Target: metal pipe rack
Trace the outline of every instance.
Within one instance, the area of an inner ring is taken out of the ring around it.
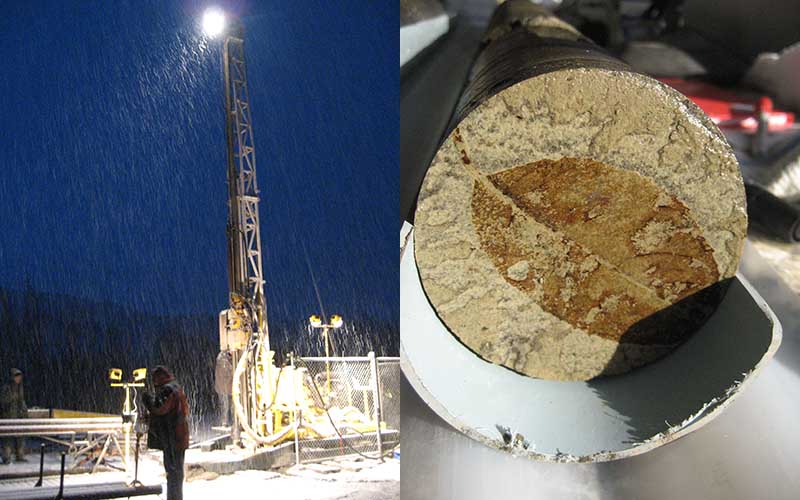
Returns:
[[[46,418],[24,419],[0,419],[0,437],[40,437],[47,440],[67,447],[69,456],[76,461],[83,455],[89,456],[96,447],[102,447],[101,452],[92,470],[94,472],[105,457],[110,447],[114,445],[127,467],[127,461],[118,441],[118,435],[124,432],[130,428],[130,423],[124,423],[121,417],[91,417],[89,418]],[[70,439],[58,439],[66,435]],[[77,439],[79,435],[86,439]]]

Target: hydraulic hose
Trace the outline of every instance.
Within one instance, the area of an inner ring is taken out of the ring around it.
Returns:
[[[287,435],[289,431],[294,429],[290,426],[284,427],[281,431],[267,436],[261,436],[251,427],[246,416],[240,399],[241,393],[241,378],[247,366],[249,355],[255,345],[258,341],[249,343],[238,362],[233,376],[232,397],[235,411],[242,429],[247,436],[258,444],[269,445],[275,444]]]

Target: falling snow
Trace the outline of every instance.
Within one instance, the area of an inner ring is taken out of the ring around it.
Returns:
[[[226,252],[227,186],[220,40],[208,39],[199,28],[204,1],[87,3],[52,1],[4,3],[0,42],[0,130],[0,338],[0,378],[13,366],[22,368],[28,407],[61,408],[119,414],[124,394],[107,386],[107,369],[121,367],[127,380],[134,368],[164,363],[173,369],[189,397],[193,438],[206,437],[217,417],[212,370],[218,349],[218,313],[228,305]],[[320,334],[306,323],[310,314],[343,316],[345,325],[331,334],[334,355],[399,354],[396,225],[397,161],[396,40],[383,34],[396,31],[396,8],[381,12],[369,3],[356,3],[345,9],[330,9],[328,2],[249,2],[230,0],[218,4],[244,22],[261,207],[261,230],[269,331],[278,364],[291,352],[312,357],[325,351]],[[235,493],[259,491],[284,499],[386,499],[399,497],[399,462],[393,459],[359,466],[330,464],[327,473],[306,464],[279,471],[244,471],[222,476],[189,474],[185,488],[187,499],[244,497]],[[141,479],[157,483],[164,481],[158,454],[143,457]],[[68,475],[67,484],[126,478],[122,472]],[[0,493],[24,480],[0,480]],[[56,467],[55,450],[50,450],[46,466]],[[8,465],[4,472],[37,464]]]
[[[217,350],[217,313],[227,306],[225,145],[219,41],[205,38],[200,29],[201,2],[141,2],[92,5],[56,1],[7,4],[0,22],[0,56],[7,71],[0,72],[0,284],[0,334],[6,343],[0,354],[0,377],[13,365],[23,369],[29,406],[55,407],[119,413],[122,394],[107,388],[106,369],[119,366],[127,373],[140,366],[170,365],[186,388],[192,407],[192,427],[195,432],[208,427],[214,414],[213,363]],[[335,354],[397,355],[399,347],[396,232],[397,154],[396,65],[396,39],[377,35],[395,31],[395,8],[382,12],[366,2],[336,13],[325,2],[287,3],[229,1],[219,5],[242,16],[244,23],[259,182],[267,303],[271,342],[280,362],[288,352],[314,356],[323,351],[320,335],[306,325],[309,314],[342,314],[346,326],[334,334]]]

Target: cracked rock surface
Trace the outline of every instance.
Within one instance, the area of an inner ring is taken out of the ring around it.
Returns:
[[[746,231],[744,191],[737,163],[722,134],[700,110],[675,91],[647,77],[626,72],[597,69],[564,69],[522,81],[487,99],[460,122],[438,150],[422,186],[416,216],[415,256],[426,295],[445,324],[466,346],[485,359],[530,376],[560,380],[586,380],[602,374],[622,373],[662,357],[696,330],[713,312],[725,290],[724,282],[735,274]]]

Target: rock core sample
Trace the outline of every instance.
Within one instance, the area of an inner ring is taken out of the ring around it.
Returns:
[[[637,74],[587,41],[571,27],[524,0],[507,2],[496,11],[447,134],[427,173],[420,192],[415,218],[415,256],[423,287],[436,312],[454,335],[482,358],[529,376],[560,380],[586,380],[600,375],[621,373],[664,356],[694,332],[713,313],[737,267],[746,231],[745,195],[739,169],[730,147],[710,119],[678,92],[650,78]]]

